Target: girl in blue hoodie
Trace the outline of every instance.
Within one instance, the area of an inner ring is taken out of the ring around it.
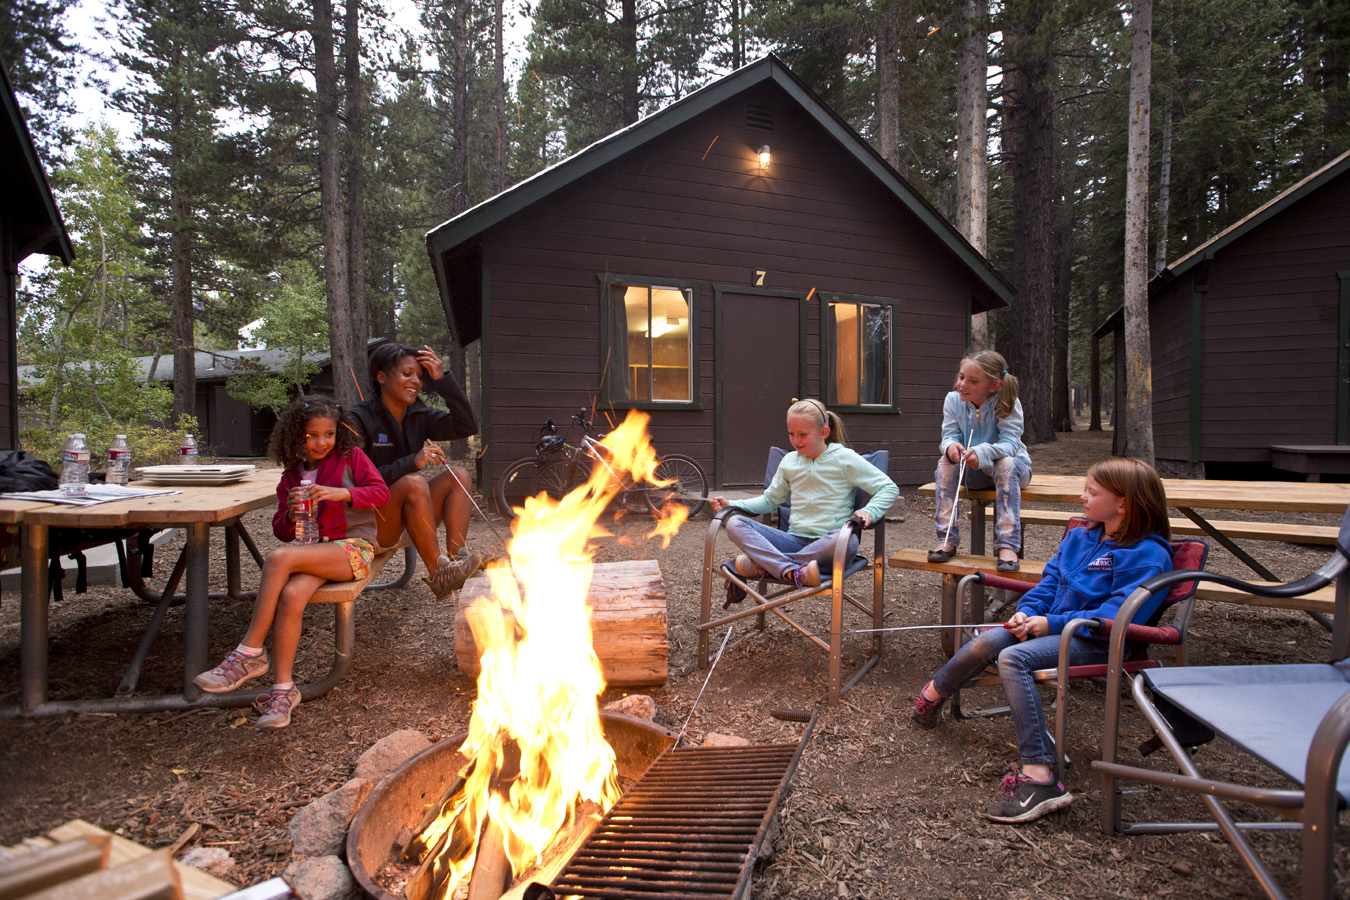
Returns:
[[[1004,778],[999,799],[986,810],[987,818],[1004,823],[1027,822],[1072,803],[1072,795],[1053,776],[1054,747],[1046,730],[1043,709],[1032,673],[1057,664],[1061,630],[1071,618],[1114,618],[1121,604],[1143,581],[1173,568],[1164,488],[1154,467],[1135,459],[1111,458],[1089,468],[1081,500],[1091,526],[1070,529],[1044,570],[1042,581],[1024,595],[1007,625],[983,630],[976,639],[964,645],[915,697],[914,721],[926,730],[938,726],[943,701],[996,659],[1017,734],[1021,771]],[[1071,642],[1069,666],[1100,664],[1108,658],[1108,641],[1079,634]],[[1138,621],[1147,621],[1166,597],[1163,591],[1150,597],[1140,610]]]
[[[1018,556],[1021,546],[1020,505],[1021,489],[1031,480],[1031,461],[1022,439],[1024,418],[1016,377],[1008,373],[1006,359],[993,350],[980,350],[963,358],[954,388],[945,398],[940,448],[941,458],[935,472],[935,521],[938,544],[927,554],[930,562],[947,562],[960,546],[960,532],[956,517],[955,501],[960,487],[961,464],[964,459],[964,480],[968,489],[995,489],[994,546],[1000,572],[1016,572],[1019,567]]]

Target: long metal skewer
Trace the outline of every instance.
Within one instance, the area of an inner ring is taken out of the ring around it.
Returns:
[[[461,488],[481,517],[503,546],[509,552],[509,548],[507,543],[474,499],[472,494],[467,487],[459,478],[455,471],[446,460],[442,459],[442,464]]]
[[[733,624],[729,628],[702,686],[678,736],[674,746],[678,746],[683,739],[688,726],[705,690],[720,659],[735,625]]]
[[[963,436],[963,451],[961,455],[956,488],[954,494],[946,533],[944,537],[943,546],[950,546],[949,537],[955,520],[960,489],[966,465],[966,453],[970,452],[966,444],[969,440],[969,436]]]

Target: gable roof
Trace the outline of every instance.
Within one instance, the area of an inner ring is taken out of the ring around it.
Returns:
[[[816,95],[772,53],[709,84],[665,108],[607,136],[432,229],[425,237],[442,297],[450,297],[444,254],[529,206],[756,85],[766,82],[775,82],[850,155],[865,167],[887,190],[930,229],[986,288],[1006,304],[1012,302],[1014,291],[1010,283],[856,131]]]
[[[1160,292],[1187,272],[1241,237],[1249,233],[1350,170],[1350,150],[1334,159],[1223,231],[1164,268],[1151,279],[1149,285],[1150,293]]]
[[[0,213],[9,219],[18,244],[15,263],[34,253],[58,256],[68,265],[74,260],[74,252],[37,151],[20,108],[4,63],[0,60],[0,146],[0,169],[7,173],[9,180],[0,203]]]

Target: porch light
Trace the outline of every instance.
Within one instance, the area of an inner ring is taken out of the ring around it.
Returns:
[[[769,144],[761,146],[758,152],[759,166],[761,171],[767,171],[771,157]]]

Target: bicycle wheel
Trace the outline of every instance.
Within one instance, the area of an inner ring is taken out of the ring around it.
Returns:
[[[558,500],[587,481],[589,474],[588,460],[573,461],[567,458],[561,458],[545,464],[539,468],[534,483],[534,493],[547,493],[550,498]]]
[[[681,504],[688,510],[687,517],[692,519],[704,509],[708,492],[707,474],[696,460],[680,454],[670,454],[659,458],[654,471],[654,480],[659,482],[672,481],[668,486],[651,488],[646,493],[647,501],[653,516],[659,517],[663,508],[668,504]]]
[[[515,508],[524,506],[524,499],[532,494],[538,468],[536,456],[529,456],[518,459],[511,463],[497,480],[494,494],[499,512],[508,520],[516,517]]]

